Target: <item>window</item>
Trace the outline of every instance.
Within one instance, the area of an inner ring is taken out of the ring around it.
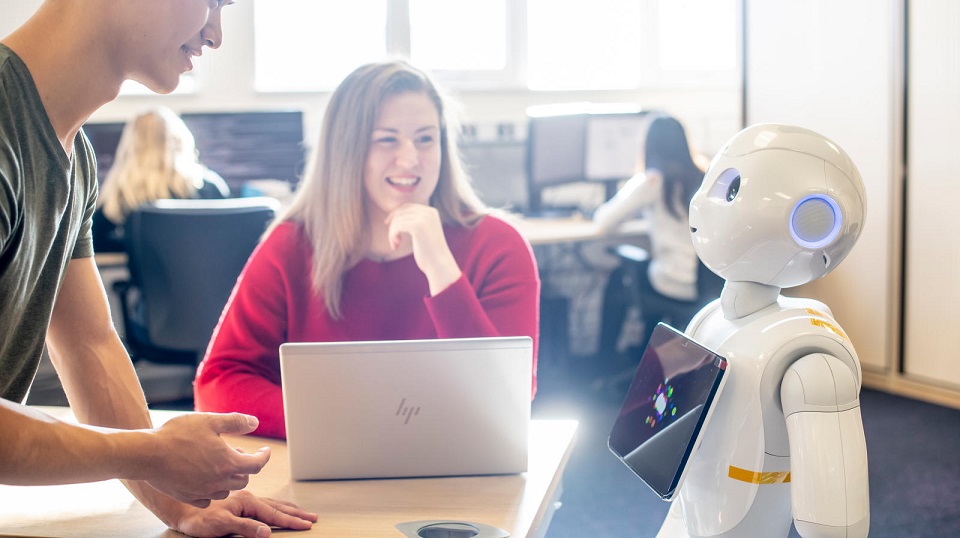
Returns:
[[[315,0],[256,0],[255,7],[255,89],[262,92],[327,90],[334,87],[357,66],[383,57],[387,49],[386,30],[388,0],[319,1]]]
[[[606,90],[691,84],[738,85],[741,0],[484,0],[352,0],[346,3],[311,0],[255,0],[255,87],[260,92],[332,90],[352,69],[364,63],[392,57],[409,58],[412,63],[431,72],[446,86],[456,89]]]
[[[736,3],[730,0],[718,1],[688,0],[659,0],[658,7],[659,51],[659,65],[663,71],[731,71],[737,68],[737,19],[738,13]]]
[[[412,0],[410,4],[410,59],[417,65],[432,71],[448,70],[501,71],[505,69],[507,57],[506,0],[490,0],[469,2],[445,0]],[[470,21],[470,24],[442,24],[438,21]]]
[[[527,83],[531,89],[556,90],[569,90],[626,89],[638,87],[641,83],[641,70],[638,58],[643,49],[639,22],[641,18],[641,2],[633,0],[597,0],[561,3],[551,0],[527,0],[527,24],[528,50]]]

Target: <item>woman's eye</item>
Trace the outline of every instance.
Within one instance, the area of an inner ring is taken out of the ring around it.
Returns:
[[[433,142],[435,138],[431,135],[427,135],[417,138],[417,140],[416,140],[418,144],[428,144]]]

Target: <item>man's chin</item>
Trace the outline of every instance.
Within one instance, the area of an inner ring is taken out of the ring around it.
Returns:
[[[180,78],[178,75],[177,77],[169,80],[159,80],[154,78],[142,77],[132,78],[129,79],[142,85],[151,91],[158,94],[168,94],[173,92],[179,86]]]

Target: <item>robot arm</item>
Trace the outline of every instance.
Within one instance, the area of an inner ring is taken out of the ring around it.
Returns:
[[[848,366],[835,357],[821,353],[806,355],[791,365],[784,376],[780,391],[782,407],[786,420],[790,449],[793,517],[798,532],[803,536],[845,537],[866,536],[869,528],[869,498],[866,447],[858,399],[859,387],[858,379]]]

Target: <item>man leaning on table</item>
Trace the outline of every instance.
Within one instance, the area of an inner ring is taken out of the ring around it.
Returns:
[[[196,536],[269,536],[271,527],[308,529],[317,516],[286,502],[256,497],[243,491],[250,474],[259,472],[269,459],[269,449],[246,455],[226,445],[219,434],[246,434],[256,429],[257,419],[243,414],[192,414],[179,417],[154,430],[136,374],[113,326],[104,290],[94,262],[90,226],[97,196],[95,161],[88,139],[77,131],[93,112],[116,97],[124,80],[133,79],[162,94],[172,91],[204,47],[215,49],[221,44],[221,9],[232,0],[46,0],[25,24],[0,41],[0,427],[0,483],[21,485],[62,484],[120,478],[138,499],[172,529]],[[87,426],[70,425],[21,405],[32,382],[45,343],[77,418]]]

